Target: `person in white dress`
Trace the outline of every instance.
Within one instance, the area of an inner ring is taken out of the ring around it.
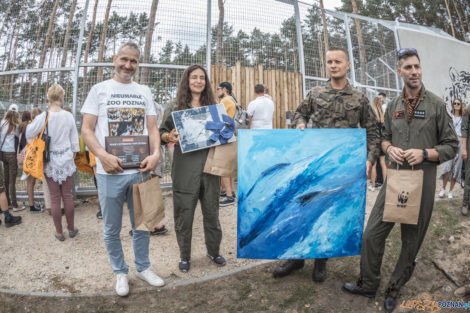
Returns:
[[[50,148],[50,161],[44,165],[44,173],[49,188],[51,201],[51,211],[56,231],[54,235],[60,241],[66,240],[62,230],[61,197],[64,205],[69,237],[72,238],[76,236],[78,231],[74,224],[74,206],[72,197],[73,175],[76,170],[74,159],[75,153],[79,151],[79,143],[78,134],[74,118],[71,113],[62,109],[62,105],[64,100],[64,90],[60,85],[54,84],[49,88],[48,93],[49,106],[48,111],[40,114],[31,124],[27,126],[26,133],[27,140],[31,140],[40,134],[48,116],[49,116],[46,129],[44,133],[51,137]]]
[[[462,144],[460,143],[459,147],[459,151],[455,158],[446,162],[442,163],[442,172],[440,178],[443,179],[443,186],[439,194],[440,199],[444,197],[447,183],[450,179],[450,186],[448,194],[448,199],[453,199],[453,189],[456,182],[461,182],[461,172],[463,160],[462,157]],[[462,124],[462,116],[464,112],[462,103],[460,99],[454,99],[452,106],[451,117],[452,115],[453,124],[456,132],[460,139],[462,136],[462,132],[461,128]]]

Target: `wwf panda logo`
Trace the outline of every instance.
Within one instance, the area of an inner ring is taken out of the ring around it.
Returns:
[[[409,196],[409,192],[403,191],[402,192],[398,194],[398,202],[397,206],[403,208],[407,206],[408,196]]]

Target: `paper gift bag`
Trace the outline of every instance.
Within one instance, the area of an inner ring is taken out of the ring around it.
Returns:
[[[383,221],[388,222],[395,222],[405,224],[412,224],[417,225],[420,211],[423,181],[423,170],[410,170],[388,169],[387,172],[387,185]]]
[[[234,142],[210,148],[208,154],[203,172],[214,175],[225,177],[237,177],[237,142]]]
[[[158,176],[153,176],[141,182],[133,185],[134,220],[136,230],[153,231],[155,226],[161,222],[165,216],[165,214],[163,198],[160,186],[160,180]]]

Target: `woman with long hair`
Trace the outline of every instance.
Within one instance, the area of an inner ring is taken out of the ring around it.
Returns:
[[[31,139],[40,134],[47,119],[47,135],[51,137],[50,148],[50,161],[44,167],[44,173],[49,189],[51,200],[51,211],[55,227],[55,231],[54,236],[60,241],[64,241],[65,237],[62,230],[61,197],[64,203],[69,238],[77,236],[78,230],[74,225],[74,207],[72,196],[73,175],[76,170],[74,162],[74,154],[79,151],[78,133],[76,128],[75,121],[72,114],[62,109],[64,98],[64,90],[60,85],[54,84],[49,89],[47,94],[49,102],[48,111],[40,114],[27,128],[26,135],[27,139]]]
[[[448,199],[453,199],[453,194],[452,192],[456,182],[461,182],[461,172],[463,159],[462,158],[462,147],[461,142],[459,146],[459,151],[457,155],[453,159],[443,163],[442,166],[442,170],[440,178],[443,179],[443,186],[438,196],[442,199],[445,195],[445,190],[448,182],[450,179],[450,185],[448,195]],[[466,113],[464,106],[461,100],[457,98],[453,100],[451,114],[456,134],[461,138],[462,136],[462,132],[461,128],[462,124],[462,118]]]
[[[32,114],[28,111],[24,111],[22,114],[22,121],[19,127],[19,143],[17,151],[19,152],[23,150],[27,145],[26,134],[26,129],[28,125],[32,122]],[[45,210],[41,206],[34,204],[34,188],[36,180],[33,176],[29,175],[26,178],[28,201],[29,208],[31,213],[41,213]],[[23,173],[22,180],[23,180],[25,175]],[[26,209],[26,206],[23,206],[22,209]]]
[[[9,206],[12,206],[12,211],[18,211],[22,209],[18,205],[16,195],[16,183],[17,169],[16,142],[18,135],[19,118],[18,105],[12,104],[9,108],[0,124],[0,149],[3,155],[2,159],[4,167],[5,188]]]
[[[382,136],[382,131],[384,120],[384,114],[382,106],[382,100],[378,97],[374,97],[372,104],[372,108],[376,116],[377,122],[377,126],[379,133],[380,139]],[[371,180],[368,189],[375,192],[375,188],[377,173],[377,163],[373,165],[371,172]],[[383,152],[380,148],[380,153],[379,160],[382,173],[383,180],[385,181],[387,170],[385,158],[385,154]]]
[[[225,265],[226,261],[219,253],[222,232],[219,220],[219,203],[220,177],[203,173],[203,169],[208,155],[208,148],[183,154],[179,145],[179,135],[176,131],[171,112],[204,106],[212,105],[216,103],[209,79],[204,68],[199,65],[191,65],[184,72],[179,83],[176,99],[169,104],[164,114],[164,120],[160,129],[162,143],[175,143],[171,175],[172,176],[175,229],[180,255],[179,269],[183,272],[189,271],[190,266],[192,230],[195,210],[199,199],[201,206],[207,254],[211,261],[220,266]]]

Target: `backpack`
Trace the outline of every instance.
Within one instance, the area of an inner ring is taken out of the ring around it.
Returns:
[[[242,108],[232,97],[232,99],[236,106],[236,111],[234,116],[235,128],[236,129],[247,129],[248,127],[249,120],[247,111]]]

